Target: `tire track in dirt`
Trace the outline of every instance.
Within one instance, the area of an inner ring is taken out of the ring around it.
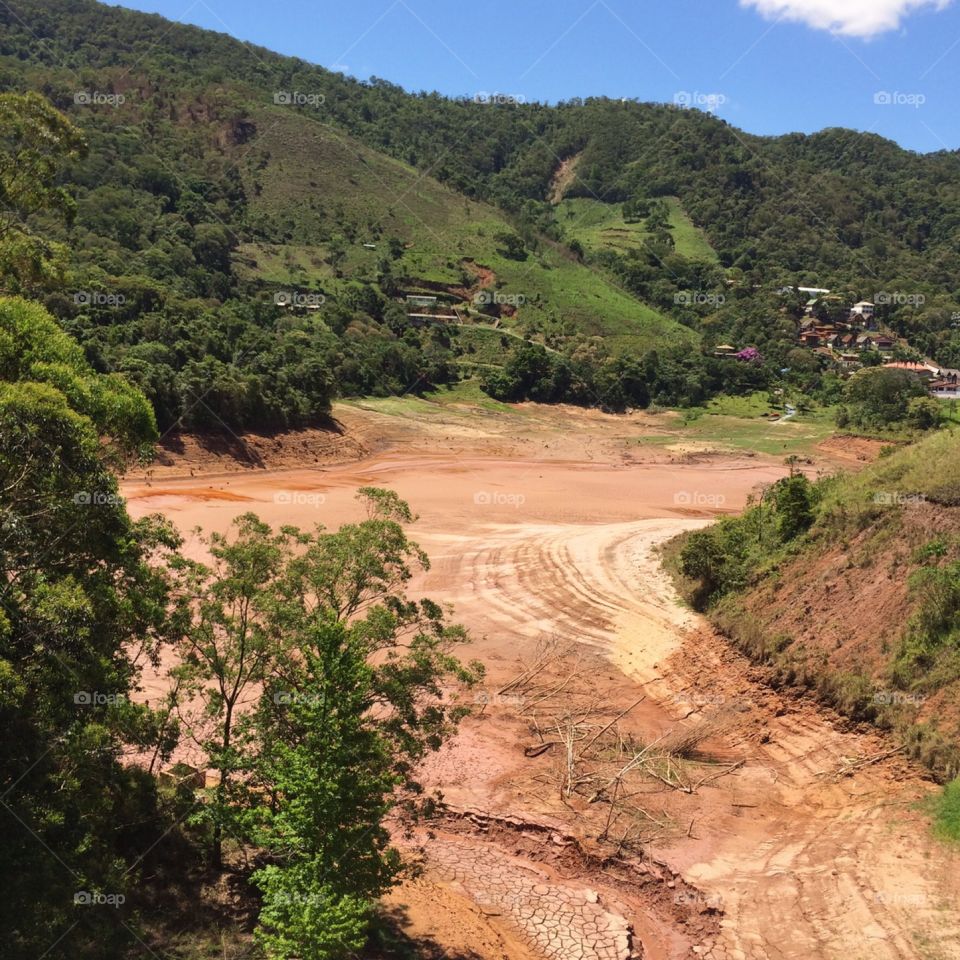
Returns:
[[[883,750],[879,735],[849,732],[809,703],[788,702],[747,676],[751,668],[692,614],[680,608],[652,550],[658,542],[702,522],[667,520],[586,526],[484,529],[472,547],[446,559],[444,574],[469,579],[470,593],[457,598],[457,616],[501,635],[533,637],[545,632],[602,649],[628,674],[635,677],[674,720],[682,711],[675,705],[698,691],[707,702],[735,702],[754,731],[763,730],[766,743],[735,729],[728,747],[748,762],[731,782],[685,800],[700,836],[660,852],[682,865],[685,878],[708,894],[722,897],[725,913],[720,941],[702,956],[736,960],[773,957],[890,960],[895,958],[960,957],[959,919],[955,861],[928,838],[922,816],[910,807],[930,789],[923,777],[899,760],[878,764],[838,783],[830,778],[844,758]]]

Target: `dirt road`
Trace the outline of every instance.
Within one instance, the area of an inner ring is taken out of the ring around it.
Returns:
[[[237,513],[253,510],[270,522],[335,525],[359,515],[352,498],[358,486],[373,484],[395,488],[421,516],[415,534],[433,562],[412,589],[450,606],[475,639],[469,653],[487,664],[486,704],[426,767],[425,779],[444,793],[450,816],[406,842],[411,854],[423,851],[424,875],[393,892],[387,904],[427,956],[482,960],[706,956],[716,958],[960,958],[959,861],[931,841],[917,803],[932,787],[916,770],[895,757],[844,774],[848,758],[870,758],[889,749],[875,734],[853,731],[802,699],[775,693],[694,615],[680,607],[656,557],[656,545],[725,511],[740,510],[751,490],[784,474],[780,464],[733,456],[686,460],[627,457],[606,428],[575,435],[560,421],[544,441],[542,424],[522,427],[515,437],[445,422],[420,426],[383,416],[354,425],[379,439],[377,454],[325,467],[124,483],[132,514],[164,511],[186,532],[196,525],[223,530]],[[618,711],[645,697],[629,715],[630,734],[647,743],[676,729],[723,716],[694,759],[719,773],[693,790],[652,782],[641,795],[647,830],[643,847],[599,842],[605,805],[556,791],[557,749],[530,757],[531,711],[498,693],[547,640],[576,666],[566,678],[557,662],[563,698],[584,687],[601,707]]]

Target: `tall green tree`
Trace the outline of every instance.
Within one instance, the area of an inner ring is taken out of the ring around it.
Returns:
[[[0,929],[4,930],[3,956],[14,958],[114,957],[131,937],[121,920],[129,918],[120,902],[137,876],[137,862],[153,842],[149,824],[157,825],[152,781],[136,768],[120,763],[124,750],[150,750],[158,727],[150,710],[130,702],[141,670],[169,636],[169,580],[154,564],[179,544],[170,527],[156,520],[131,521],[119,493],[108,455],[135,450],[155,437],[153,417],[145,398],[115,378],[96,375],[80,351],[40,306],[16,299],[0,299],[0,730],[0,887]],[[102,897],[113,897],[113,908],[102,903]]]
[[[362,945],[376,898],[395,881],[402,861],[391,843],[385,819],[399,805],[412,814],[432,805],[415,776],[418,762],[443,743],[465,711],[452,695],[460,686],[474,683],[483,670],[477,664],[463,665],[454,653],[467,637],[461,627],[447,623],[443,611],[429,600],[408,598],[407,587],[415,572],[428,566],[427,557],[404,528],[415,519],[408,505],[391,491],[365,487],[360,493],[368,516],[334,531],[285,528],[279,535],[252,517],[241,518],[237,537],[210,542],[217,562],[199,571],[206,602],[194,605],[186,652],[207,679],[202,692],[220,731],[210,756],[226,756],[225,773],[243,769],[243,786],[216,799],[231,808],[224,815],[268,856],[268,863],[254,876],[264,895],[258,938],[270,957],[337,958],[350,956]],[[244,744],[226,749],[227,690],[251,685],[255,675],[260,686],[258,707],[239,721]],[[191,652],[199,637],[207,652]]]
[[[432,806],[416,777],[416,765],[451,734],[465,711],[452,695],[460,686],[474,683],[482,671],[478,664],[463,665],[454,652],[467,639],[461,626],[449,624],[437,603],[406,596],[413,574],[430,566],[426,555],[405,530],[416,519],[408,504],[391,491],[366,487],[359,492],[367,516],[333,531],[287,527],[277,532],[250,513],[237,519],[231,532],[204,540],[210,559],[205,564],[177,557],[177,623],[183,623],[176,676],[185,726],[219,779],[197,819],[212,823],[213,864],[221,866],[223,838],[229,834],[262,848],[268,862],[253,877],[265,895],[258,937],[270,957],[347,958],[362,945],[376,899],[394,882],[402,863],[391,843],[385,819],[399,804],[410,815]]]
[[[235,519],[232,535],[214,534],[204,542],[211,560],[206,564],[178,557],[174,563],[180,574],[179,600],[188,617],[178,644],[178,663],[172,672],[180,692],[185,732],[203,751],[205,767],[216,770],[217,782],[210,802],[204,806],[199,819],[212,822],[212,859],[215,867],[221,867],[224,834],[243,805],[244,787],[235,776],[249,770],[251,746],[242,712],[250,710],[281,648],[282,624],[277,583],[285,560],[284,541],[251,513]]]
[[[258,773],[274,798],[254,836],[270,852],[271,862],[253,877],[264,896],[257,937],[269,957],[326,960],[352,956],[362,947],[375,900],[393,883],[401,865],[385,824],[394,792],[401,784],[391,741],[371,716],[376,700],[375,670],[368,661],[366,643],[342,623],[327,615],[313,618],[298,629],[296,667],[287,673],[286,683],[296,682],[296,690],[275,689],[262,702],[257,721],[265,740]]]

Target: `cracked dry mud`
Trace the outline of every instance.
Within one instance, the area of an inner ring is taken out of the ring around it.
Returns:
[[[631,928],[627,919],[604,906],[596,890],[558,882],[546,869],[509,855],[495,847],[478,850],[476,843],[446,838],[443,843],[434,845],[428,857],[436,877],[462,891],[485,910],[503,916],[521,932],[524,940],[542,956],[554,960],[629,960],[633,957]]]

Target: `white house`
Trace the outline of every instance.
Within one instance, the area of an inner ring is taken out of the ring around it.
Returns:
[[[940,376],[932,381],[927,385],[931,395],[938,399],[951,400],[960,399],[960,376],[956,370],[940,370]]]

